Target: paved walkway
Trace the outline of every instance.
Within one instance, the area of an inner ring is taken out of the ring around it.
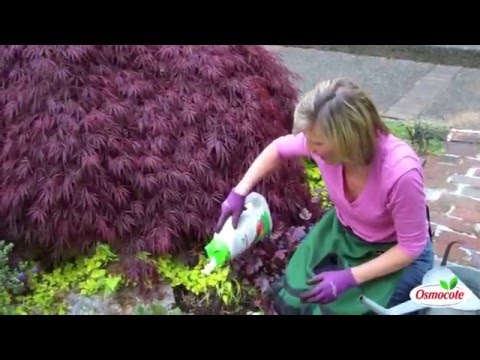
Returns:
[[[279,55],[287,67],[299,76],[297,84],[302,92],[310,89],[319,81],[336,77],[349,77],[368,91],[379,108],[383,116],[401,120],[408,119],[421,119],[443,123],[454,128],[473,129],[480,130],[480,69],[465,68],[457,66],[449,66],[395,59],[366,56],[359,56],[342,53],[292,47],[265,46],[270,50]]]
[[[449,257],[451,261],[465,265],[480,267],[480,131],[474,132],[461,132],[451,131],[451,137],[447,143],[445,155],[439,156],[431,156],[427,159],[425,170],[427,189],[427,197],[431,212],[431,219],[435,234],[435,253],[441,257],[448,243],[455,240],[465,243],[453,247]]]
[[[449,257],[450,261],[480,268],[480,69],[476,69],[367,56],[359,56],[343,53],[277,46],[267,46],[268,49],[280,55],[287,67],[300,76],[297,83],[302,92],[308,90],[318,81],[334,77],[343,76],[351,78],[369,91],[384,117],[400,121],[418,119],[433,121],[447,125],[452,129],[446,142],[446,152],[441,156],[428,156],[425,169],[428,202],[431,210],[431,218],[435,231],[434,243],[437,256],[441,257],[448,243],[455,240],[463,241],[463,245],[453,247]]]

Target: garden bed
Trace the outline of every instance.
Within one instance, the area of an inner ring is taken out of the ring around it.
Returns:
[[[31,264],[25,264],[21,269],[14,267],[5,267],[5,277],[22,289],[14,295],[7,295],[0,305],[4,314],[47,314],[94,315],[169,314],[173,309],[175,314],[214,315],[212,314],[235,315],[266,313],[272,311],[262,295],[272,282],[282,275],[289,257],[306,233],[306,227],[293,227],[284,231],[279,224],[278,229],[262,242],[256,244],[226,266],[216,269],[209,276],[201,273],[207,261],[202,251],[197,250],[179,257],[163,256],[155,259],[144,254],[139,255],[139,259],[147,264],[155,264],[161,283],[153,285],[148,291],[142,292],[136,284],[129,283],[114,271],[119,259],[106,245],[99,245],[93,254],[48,270],[39,269]]]
[[[0,266],[0,281],[4,288],[15,289],[24,285],[30,289],[25,293],[19,292],[18,296],[0,292],[0,312],[13,314],[155,314],[237,315],[265,313],[272,313],[270,306],[265,300],[263,294],[276,279],[282,275],[289,258],[312,224],[309,212],[304,210],[297,215],[305,222],[304,226],[284,228],[282,224],[274,224],[274,231],[267,239],[254,245],[225,267],[217,270],[207,276],[200,273],[206,262],[202,247],[176,258],[166,256],[155,259],[146,254],[139,254],[140,261],[144,261],[158,271],[158,277],[171,285],[156,285],[147,296],[140,292],[136,284],[128,284],[116,273],[108,271],[119,258],[105,245],[100,245],[93,255],[63,265],[50,271],[41,271],[31,264],[15,268],[8,268],[5,259],[10,251],[4,251]],[[447,129],[420,122],[410,122],[386,121],[394,134],[410,142],[420,155],[441,152]],[[324,210],[331,206],[321,175],[313,162],[307,161],[307,180],[313,199]]]

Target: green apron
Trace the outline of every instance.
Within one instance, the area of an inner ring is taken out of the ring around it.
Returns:
[[[369,308],[359,301],[360,295],[364,295],[386,308],[403,271],[401,270],[380,278],[372,280],[345,292],[333,302],[324,305],[316,303],[303,303],[298,296],[313,287],[306,282],[317,273],[330,270],[338,270],[348,267],[353,267],[373,259],[393,246],[395,242],[377,244],[367,243],[342,225],[336,216],[336,212],[332,209],[325,214],[299,245],[289,261],[284,275],[277,282],[273,283],[267,295],[271,298],[278,312],[283,315],[358,315],[371,313]]]

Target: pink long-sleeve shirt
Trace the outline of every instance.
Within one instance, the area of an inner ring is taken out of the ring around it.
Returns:
[[[320,157],[308,151],[306,139],[303,133],[294,135],[290,134],[279,138],[273,142],[277,147],[279,155],[284,158],[301,157],[310,157],[315,161],[321,172],[331,199],[334,205],[338,218],[343,225],[350,228],[358,236],[368,242],[382,242],[396,240],[400,248],[407,254],[415,257],[421,253],[428,240],[428,224],[426,216],[426,199],[424,189],[424,183],[423,170],[419,159],[413,150],[408,144],[392,135],[379,135],[379,142],[368,179],[365,186],[357,199],[351,203],[346,197],[344,191],[344,182],[342,172],[342,165],[332,165],[325,163]]]

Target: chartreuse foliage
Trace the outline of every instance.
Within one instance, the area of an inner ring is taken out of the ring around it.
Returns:
[[[163,256],[157,260],[158,270],[160,276],[165,279],[171,282],[172,286],[182,286],[187,290],[198,296],[205,297],[208,302],[210,297],[214,294],[220,297],[225,304],[229,305],[234,304],[238,304],[241,298],[242,292],[241,286],[239,282],[231,277],[230,267],[228,266],[217,268],[210,274],[203,274],[202,271],[209,261],[201,254],[198,262],[195,266],[190,267],[178,260],[170,256]]]
[[[307,182],[311,195],[315,198],[317,198],[322,208],[326,209],[331,207],[332,203],[329,198],[327,188],[326,190],[325,184],[320,171],[318,167],[312,159],[305,160]]]
[[[97,294],[109,295],[118,290],[123,284],[122,278],[118,275],[111,274],[107,271],[107,267],[119,258],[112,252],[107,245],[97,245],[94,255],[82,257],[73,262],[68,262],[50,272],[39,272],[34,269],[26,270],[21,278],[22,284],[28,284],[28,292],[17,296],[13,293],[0,297],[0,309],[8,305],[8,312],[16,314],[65,314],[67,310],[65,296],[73,291],[87,296]],[[15,271],[10,274],[17,274]]]
[[[0,314],[66,314],[68,309],[65,299],[69,293],[79,293],[87,296],[101,294],[107,297],[122,287],[129,285],[121,276],[109,273],[108,267],[118,261],[118,256],[111,251],[108,245],[102,244],[98,245],[92,255],[79,258],[72,262],[67,262],[49,272],[39,272],[27,264],[22,263],[20,268],[11,269],[8,265],[8,255],[12,248],[12,244],[6,246],[0,243],[0,279],[2,287],[0,293]],[[197,264],[191,267],[169,255],[165,255],[155,258],[151,257],[149,253],[138,253],[138,259],[147,262],[154,262],[161,279],[166,280],[174,287],[181,286],[186,290],[209,301],[214,297],[218,297],[227,305],[238,304],[247,289],[242,289],[238,281],[234,279],[228,266],[216,269],[210,275],[205,275],[201,271],[207,263],[207,259],[201,255]],[[148,315],[180,314],[179,309],[168,312],[160,305],[154,305],[137,307],[135,313]]]

